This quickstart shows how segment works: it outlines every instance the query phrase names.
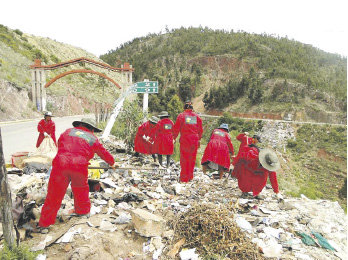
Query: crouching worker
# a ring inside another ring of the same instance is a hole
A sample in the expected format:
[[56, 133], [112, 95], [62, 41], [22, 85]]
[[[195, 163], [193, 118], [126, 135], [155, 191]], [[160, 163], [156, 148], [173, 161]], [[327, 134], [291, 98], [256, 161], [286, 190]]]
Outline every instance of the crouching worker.
[[38, 225], [39, 230], [55, 223], [56, 216], [67, 189], [70, 182], [74, 198], [74, 212], [78, 215], [85, 215], [89, 213], [91, 205], [89, 198], [88, 173], [88, 168], [89, 160], [93, 158], [95, 153], [108, 163], [112, 168], [116, 168], [115, 162], [113, 157], [102, 145], [94, 134], [102, 131], [95, 126], [93, 119], [83, 119], [80, 121], [75, 121], [72, 123], [74, 127], [66, 130], [60, 137], [58, 141], [58, 152], [52, 163], [52, 169], [49, 180], [47, 194], [44, 204], [42, 208], [41, 215]]
[[240, 189], [243, 193], [242, 196], [246, 196], [248, 192], [253, 192], [253, 197], [257, 199], [263, 198], [259, 195], [265, 186], [269, 177], [273, 190], [277, 195], [277, 197], [281, 198], [281, 194], [279, 192], [279, 188], [275, 170], [276, 171], [280, 168], [280, 164], [276, 154], [273, 150], [266, 148], [260, 150], [255, 146], [250, 146], [249, 145], [250, 149], [240, 156], [235, 166], [236, 174], [238, 181], [238, 185]]
[[205, 149], [201, 162], [203, 169], [203, 171], [205, 174], [208, 168], [220, 171], [219, 172], [219, 178], [221, 179], [225, 171], [229, 171], [230, 165], [230, 159], [234, 154], [234, 149], [229, 135], [229, 131], [228, 124], [221, 124], [219, 128], [215, 129], [212, 133], [208, 144]]

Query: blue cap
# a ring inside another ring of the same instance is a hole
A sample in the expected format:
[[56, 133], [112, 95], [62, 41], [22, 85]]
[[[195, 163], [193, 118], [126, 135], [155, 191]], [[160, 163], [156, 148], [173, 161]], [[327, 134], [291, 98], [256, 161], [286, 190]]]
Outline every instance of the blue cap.
[[220, 125], [219, 128], [222, 129], [227, 129], [225, 130], [229, 131], [229, 127], [228, 124], [224, 123]]

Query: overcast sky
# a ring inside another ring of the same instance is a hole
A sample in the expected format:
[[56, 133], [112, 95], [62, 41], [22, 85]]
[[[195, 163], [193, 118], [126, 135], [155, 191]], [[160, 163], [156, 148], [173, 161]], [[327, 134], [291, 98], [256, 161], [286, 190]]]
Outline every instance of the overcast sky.
[[145, 36], [149, 33], [155, 33], [164, 32], [167, 25], [169, 29], [193, 26], [206, 26], [213, 29], [238, 30], [254, 33], [264, 33], [282, 36], [315, 46], [322, 50], [347, 56], [348, 51], [347, 30], [347, 0], [219, 0], [211, 1], [199, 0], [81, 0], [0, 0], [0, 23], [12, 29], [19, 29], [26, 33], [46, 37], [82, 48], [98, 56], [116, 48], [121, 44], [137, 37]]

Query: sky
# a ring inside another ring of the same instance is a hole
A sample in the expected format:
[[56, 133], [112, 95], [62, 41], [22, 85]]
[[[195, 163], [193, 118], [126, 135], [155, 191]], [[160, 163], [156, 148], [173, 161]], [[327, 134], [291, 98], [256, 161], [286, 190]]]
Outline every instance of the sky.
[[251, 33], [265, 33], [269, 35], [284, 37], [312, 45], [327, 52], [340, 54], [347, 57], [348, 52], [347, 27], [348, 0], [218, 0], [212, 1], [196, 0], [74, 0], [0, 0], [0, 23], [12, 29], [18, 29], [25, 33], [46, 37], [84, 49], [98, 56], [115, 49], [124, 43], [151, 33], [165, 32], [165, 28], [173, 29], [183, 27], [208, 27], [212, 29], [239, 30]]

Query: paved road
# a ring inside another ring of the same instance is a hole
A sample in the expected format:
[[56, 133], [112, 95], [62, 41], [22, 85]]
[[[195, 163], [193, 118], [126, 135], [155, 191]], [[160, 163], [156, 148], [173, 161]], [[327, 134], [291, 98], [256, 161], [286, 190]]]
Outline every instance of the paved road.
[[[1, 133], [5, 160], [6, 163], [10, 162], [11, 156], [13, 153], [26, 151], [31, 152], [35, 151], [36, 147], [35, 147], [38, 135], [37, 126], [38, 122], [42, 119], [36, 119], [34, 120], [23, 121], [5, 122], [0, 122]], [[72, 127], [72, 122], [80, 119], [86, 116], [69, 116], [67, 117], [52, 117], [56, 125], [56, 137], [58, 141], [58, 139], [61, 133], [62, 133], [68, 128]]]

